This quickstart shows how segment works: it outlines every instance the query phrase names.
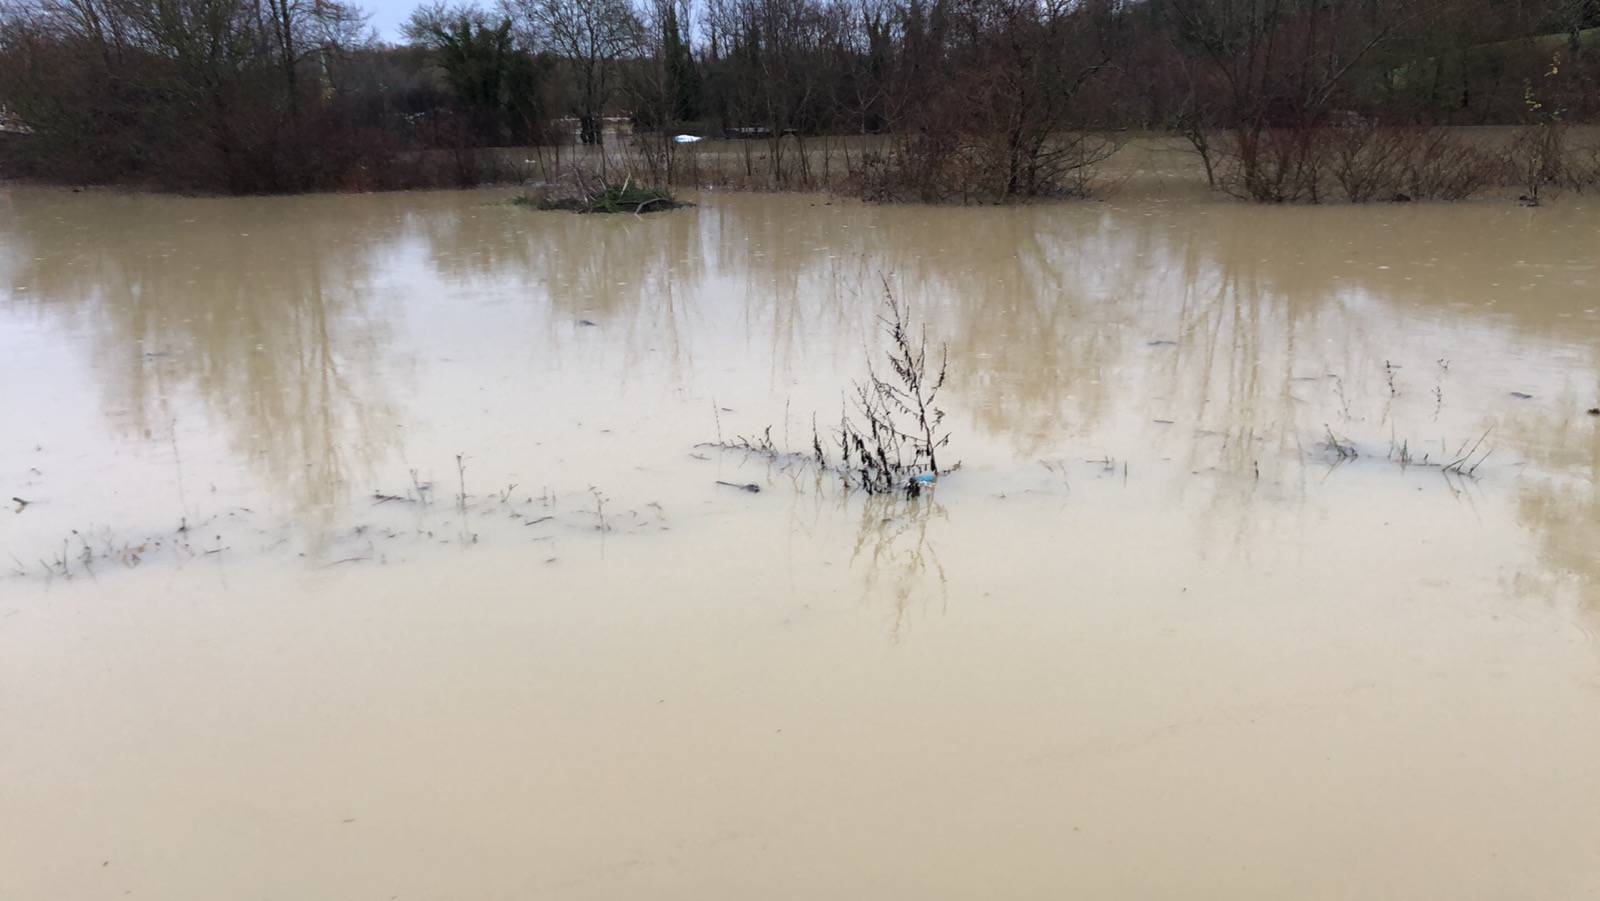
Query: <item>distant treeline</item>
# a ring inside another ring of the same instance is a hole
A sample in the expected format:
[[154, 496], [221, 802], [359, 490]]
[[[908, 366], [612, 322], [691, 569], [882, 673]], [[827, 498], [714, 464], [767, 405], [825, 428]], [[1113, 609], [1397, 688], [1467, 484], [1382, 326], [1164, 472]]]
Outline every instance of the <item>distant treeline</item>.
[[[1258, 200], [1314, 199], [1343, 163], [1380, 156], [1399, 186], [1417, 165], [1496, 167], [1545, 164], [1538, 159], [1463, 160], [1426, 125], [1521, 125], [1524, 155], [1537, 138], [1566, 153], [1559, 130], [1600, 115], [1600, 0], [503, 0], [496, 6], [431, 4], [412, 13], [401, 46], [378, 42], [358, 8], [328, 0], [0, 0], [0, 118], [15, 124], [0, 142], [0, 173], [79, 183], [127, 183], [173, 190], [242, 193], [373, 189], [472, 183], [510, 176], [486, 148], [606, 143], [608, 117], [631, 120], [630, 146], [656, 178], [674, 178], [673, 134], [738, 135], [765, 142], [774, 180], [807, 182], [808, 143], [823, 135], [884, 135], [877, 149], [847, 158], [850, 186], [861, 195], [882, 198], [1016, 197], [1085, 190], [1085, 175], [1129, 129], [1162, 129], [1187, 136], [1218, 186]], [[1346, 170], [1358, 194], [1389, 191]]]

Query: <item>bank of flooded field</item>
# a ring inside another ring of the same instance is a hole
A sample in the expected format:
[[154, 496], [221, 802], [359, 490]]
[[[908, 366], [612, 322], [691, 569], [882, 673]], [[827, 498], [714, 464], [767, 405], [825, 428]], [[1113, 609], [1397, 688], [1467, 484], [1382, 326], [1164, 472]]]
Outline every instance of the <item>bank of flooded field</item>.
[[[1533, 210], [1501, 202], [1278, 209], [1114, 193], [1110, 202], [997, 208], [873, 207], [826, 197], [702, 194], [694, 207], [638, 217], [532, 212], [493, 192], [242, 199], [186, 199], [0, 188], [0, 496], [0, 811], [0, 898], [356, 898], [1588, 898], [1600, 891], [1600, 662], [1597, 653], [1600, 429], [1600, 205], [1579, 195]], [[713, 446], [748, 438], [803, 455], [837, 423], [844, 393], [881, 363], [883, 281], [950, 356], [942, 397], [955, 472], [915, 498], [854, 493], [801, 459]]]

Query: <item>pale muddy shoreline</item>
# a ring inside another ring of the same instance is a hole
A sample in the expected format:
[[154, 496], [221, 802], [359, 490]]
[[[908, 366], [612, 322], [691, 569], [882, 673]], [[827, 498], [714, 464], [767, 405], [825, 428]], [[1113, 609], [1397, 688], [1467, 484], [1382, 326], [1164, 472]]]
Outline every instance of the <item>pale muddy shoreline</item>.
[[[871, 206], [819, 197], [708, 193], [693, 208], [647, 217], [582, 217], [507, 207], [497, 191], [220, 200], [0, 187], [0, 494], [29, 501], [0, 508], [0, 812], [29, 828], [0, 847], [0, 898], [357, 898], [1058, 897], [1063, 890], [1112, 898], [1588, 897], [1600, 890], [1600, 656], [1600, 496], [1600, 311], [1600, 205], [1579, 196], [1535, 210], [1490, 203], [1268, 209], [1122, 195], [1097, 203], [973, 209]], [[950, 352], [946, 424], [960, 469], [919, 499], [853, 495], [805, 465], [699, 445], [769, 428], [776, 446], [802, 452], [881, 348], [876, 319], [883, 276]]]

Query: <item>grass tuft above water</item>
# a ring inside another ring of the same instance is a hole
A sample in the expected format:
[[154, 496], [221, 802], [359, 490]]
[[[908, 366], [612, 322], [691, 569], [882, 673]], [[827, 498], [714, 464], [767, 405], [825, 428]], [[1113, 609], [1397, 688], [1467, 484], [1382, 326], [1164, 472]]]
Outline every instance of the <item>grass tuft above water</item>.
[[676, 200], [669, 190], [663, 187], [635, 185], [629, 180], [620, 185], [602, 185], [595, 187], [582, 187], [565, 191], [546, 191], [536, 194], [525, 194], [512, 198], [511, 204], [529, 206], [542, 210], [563, 210], [581, 213], [631, 213], [638, 214], [672, 209], [687, 205]]

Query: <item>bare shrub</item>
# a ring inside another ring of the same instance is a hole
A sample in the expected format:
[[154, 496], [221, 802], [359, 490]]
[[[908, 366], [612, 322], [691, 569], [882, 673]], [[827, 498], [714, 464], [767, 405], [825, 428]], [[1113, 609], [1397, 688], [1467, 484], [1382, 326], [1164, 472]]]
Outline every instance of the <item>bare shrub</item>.
[[671, 184], [676, 174], [677, 146], [667, 132], [658, 130], [635, 135], [632, 141], [632, 146], [647, 172], [650, 182], [657, 184]]
[[[915, 497], [961, 466], [940, 467], [939, 454], [951, 441], [938, 400], [947, 376], [947, 348], [941, 344], [937, 359], [930, 357], [925, 327], [913, 330], [907, 307], [896, 299], [885, 277], [880, 322], [889, 341], [887, 373], [868, 363], [868, 378], [851, 384], [833, 441], [825, 441], [814, 420], [809, 454], [801, 454], [779, 448], [772, 442], [770, 425], [759, 437], [738, 436], [724, 441], [718, 420], [718, 440], [697, 445], [760, 456], [781, 467], [802, 466], [837, 477], [845, 487], [872, 495], [898, 494]], [[718, 482], [752, 491], [759, 487]], [[836, 446], [837, 458], [829, 453]]]
[[956, 200], [966, 202], [985, 192], [982, 164], [971, 149], [950, 132], [916, 135], [893, 140], [884, 149], [867, 151], [857, 158], [846, 181], [847, 190], [866, 200], [877, 202], [908, 201], [933, 202]]
[[1566, 125], [1559, 121], [1543, 121], [1524, 126], [1514, 134], [1505, 154], [1506, 165], [1515, 185], [1523, 191], [1524, 202], [1538, 204], [1547, 190], [1559, 188], [1566, 178], [1568, 150]]
[[1334, 190], [1350, 203], [1398, 200], [1463, 200], [1505, 182], [1507, 168], [1502, 154], [1471, 145], [1440, 127], [1388, 126], [1362, 120], [1339, 125], [1297, 129], [1264, 129], [1259, 135], [1242, 129], [1228, 133], [1219, 144], [1223, 154], [1218, 186], [1234, 196], [1258, 202], [1323, 202]]
[[1331, 173], [1350, 202], [1367, 202], [1377, 200], [1464, 200], [1486, 190], [1502, 181], [1503, 167], [1495, 154], [1460, 140], [1439, 127], [1381, 126], [1371, 122], [1334, 129]]
[[1569, 189], [1580, 192], [1600, 188], [1600, 146], [1574, 146], [1568, 148], [1566, 159], [1563, 169], [1563, 185]]
[[1048, 140], [1019, 154], [1002, 134], [945, 133], [921, 134], [893, 141], [885, 150], [866, 152], [856, 159], [844, 183], [851, 192], [871, 201], [969, 202], [1038, 197], [1086, 197], [1094, 194], [1103, 165], [1122, 145], [1115, 135], [1092, 132], [1066, 132], [1050, 136]]
[[[925, 327], [913, 335], [904, 308], [884, 281], [884, 312], [879, 318], [890, 340], [888, 355], [890, 373], [886, 376], [870, 366], [868, 380], [854, 384], [853, 409], [842, 413], [838, 441], [842, 459], [837, 469], [848, 484], [874, 494], [901, 491], [913, 496], [942, 473], [937, 459], [938, 451], [949, 443], [949, 433], [943, 430], [944, 411], [936, 404], [947, 375], [947, 349], [942, 346], [936, 368], [930, 365]], [[819, 438], [814, 435], [813, 446], [819, 465], [828, 465]]]
[[1402, 189], [1410, 197], [1419, 200], [1458, 201], [1477, 195], [1503, 182], [1505, 168], [1502, 159], [1496, 154], [1453, 137], [1442, 128], [1432, 127], [1413, 132]]
[[1262, 203], [1321, 202], [1323, 170], [1327, 161], [1329, 148], [1319, 129], [1307, 127], [1241, 127], [1227, 131], [1217, 145], [1218, 169], [1217, 184], [1225, 192], [1240, 198]]
[[1411, 135], [1402, 130], [1382, 128], [1374, 122], [1365, 121], [1348, 126], [1332, 129], [1329, 138], [1329, 170], [1349, 202], [1362, 203], [1378, 199], [1390, 199], [1399, 194], [1404, 180], [1412, 146]]

